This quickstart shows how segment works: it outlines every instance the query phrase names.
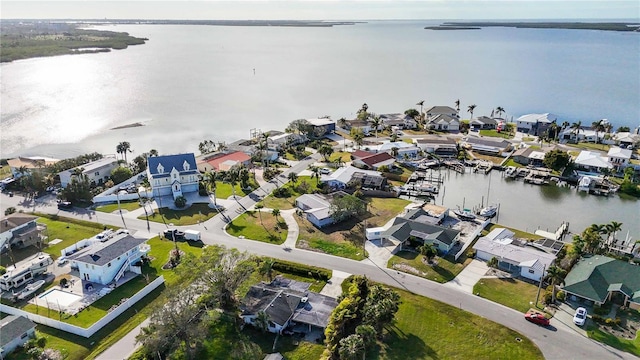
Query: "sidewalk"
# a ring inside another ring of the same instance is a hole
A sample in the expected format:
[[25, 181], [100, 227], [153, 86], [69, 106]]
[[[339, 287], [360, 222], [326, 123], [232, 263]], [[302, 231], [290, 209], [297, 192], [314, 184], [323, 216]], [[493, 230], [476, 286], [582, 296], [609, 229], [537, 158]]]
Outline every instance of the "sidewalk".
[[102, 353], [96, 357], [96, 360], [117, 360], [121, 359], [125, 360], [129, 358], [141, 345], [136, 343], [135, 338], [140, 332], [141, 328], [147, 326], [149, 323], [149, 319], [147, 318], [139, 325], [128, 333], [121, 339], [117, 342], [108, 348]]
[[280, 216], [283, 218], [287, 225], [288, 229], [287, 237], [283, 245], [286, 248], [295, 248], [299, 234], [299, 227], [297, 222], [295, 219], [295, 213], [296, 209], [291, 209], [287, 210], [281, 210]]
[[342, 293], [342, 282], [352, 274], [336, 270], [332, 270], [332, 276], [327, 283], [323, 288], [320, 293], [320, 294], [332, 297], [337, 299]]

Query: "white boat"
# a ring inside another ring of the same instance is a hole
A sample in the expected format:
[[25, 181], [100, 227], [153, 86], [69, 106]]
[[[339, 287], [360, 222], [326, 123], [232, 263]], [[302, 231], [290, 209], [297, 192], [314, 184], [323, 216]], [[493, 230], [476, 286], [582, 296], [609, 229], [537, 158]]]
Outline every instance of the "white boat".
[[497, 205], [490, 205], [480, 210], [479, 215], [486, 218], [491, 218], [495, 216], [498, 208]]
[[517, 168], [513, 166], [508, 166], [505, 171], [505, 174], [506, 176], [511, 178], [516, 177], [516, 174]]
[[466, 221], [474, 220], [476, 217], [471, 210], [467, 209], [457, 209], [453, 211], [456, 216], [461, 220], [468, 220]]
[[45, 284], [45, 280], [39, 280], [39, 281], [29, 284], [17, 295], [18, 300], [22, 300], [34, 293]]

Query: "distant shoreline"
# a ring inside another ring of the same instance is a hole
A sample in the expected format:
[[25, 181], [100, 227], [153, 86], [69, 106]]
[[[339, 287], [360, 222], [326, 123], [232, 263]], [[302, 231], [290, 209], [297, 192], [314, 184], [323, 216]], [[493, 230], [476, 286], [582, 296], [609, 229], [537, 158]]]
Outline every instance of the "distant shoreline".
[[606, 22], [591, 23], [585, 22], [445, 22], [438, 26], [430, 26], [423, 28], [429, 30], [473, 30], [480, 29], [484, 27], [510, 27], [521, 28], [544, 29], [564, 29], [587, 30], [619, 31], [626, 32], [640, 32], [640, 25], [636, 23]]
[[140, 127], [144, 126], [144, 124], [140, 122], [134, 122], [136, 123], [132, 123], [124, 125], [111, 128], [109, 129], [112, 130], [116, 130], [130, 128], [136, 127]]
[[[328, 27], [348, 25], [353, 25], [367, 22], [361, 21], [326, 21], [320, 20], [316, 21], [302, 20], [169, 20], [114, 19], [110, 20], [81, 20], [76, 23], [83, 25], [195, 25], [218, 26], [256, 26], [279, 27]], [[66, 20], [51, 20], [55, 22], [70, 22]]]

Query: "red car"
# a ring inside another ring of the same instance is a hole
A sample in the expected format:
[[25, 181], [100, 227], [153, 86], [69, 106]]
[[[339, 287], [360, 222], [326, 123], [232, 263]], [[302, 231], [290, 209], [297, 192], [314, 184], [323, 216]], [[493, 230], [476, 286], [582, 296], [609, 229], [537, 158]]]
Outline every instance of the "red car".
[[548, 326], [550, 325], [550, 321], [542, 314], [536, 313], [530, 312], [532, 313], [526, 313], [525, 315], [525, 319], [530, 322], [537, 324], [537, 325]]

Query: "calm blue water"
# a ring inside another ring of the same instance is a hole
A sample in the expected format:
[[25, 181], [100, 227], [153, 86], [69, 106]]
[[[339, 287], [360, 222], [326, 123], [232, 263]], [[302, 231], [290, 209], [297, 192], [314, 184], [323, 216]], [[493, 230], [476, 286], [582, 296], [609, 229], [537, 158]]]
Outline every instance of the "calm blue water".
[[[423, 99], [426, 105], [451, 105], [460, 98], [464, 118], [468, 104], [477, 104], [474, 116], [487, 115], [497, 106], [505, 108], [509, 118], [532, 112], [553, 112], [563, 120], [589, 123], [606, 117], [616, 126], [638, 127], [640, 119], [640, 34], [597, 31], [490, 28], [473, 31], [424, 31], [427, 21], [382, 21], [351, 26], [324, 28], [234, 27], [135, 25], [104, 27], [151, 39], [147, 44], [109, 53], [33, 59], [1, 65], [1, 157], [18, 154], [43, 155], [60, 158], [90, 151], [113, 153], [118, 142], [128, 140], [137, 154], [156, 147], [161, 153], [195, 151], [200, 140], [230, 141], [249, 136], [250, 128], [282, 129], [293, 119], [330, 115], [333, 119], [352, 116], [364, 101], [374, 113], [401, 112]], [[107, 129], [135, 122], [144, 122], [147, 126], [120, 130]]]

